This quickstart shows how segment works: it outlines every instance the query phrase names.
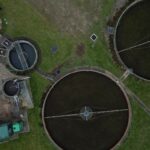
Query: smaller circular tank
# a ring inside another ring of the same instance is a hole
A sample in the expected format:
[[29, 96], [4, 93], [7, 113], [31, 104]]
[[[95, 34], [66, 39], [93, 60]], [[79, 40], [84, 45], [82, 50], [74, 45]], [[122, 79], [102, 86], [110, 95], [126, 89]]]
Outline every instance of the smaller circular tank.
[[8, 96], [14, 96], [18, 94], [20, 89], [19, 87], [19, 83], [17, 81], [13, 80], [9, 80], [5, 82], [3, 88], [4, 93]]

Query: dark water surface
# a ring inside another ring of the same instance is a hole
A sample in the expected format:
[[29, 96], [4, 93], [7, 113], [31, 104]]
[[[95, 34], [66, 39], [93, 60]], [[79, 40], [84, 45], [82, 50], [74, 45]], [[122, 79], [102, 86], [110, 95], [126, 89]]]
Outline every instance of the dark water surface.
[[[80, 113], [80, 111], [83, 107], [88, 106], [94, 111], [114, 110], [119, 109], [128, 109], [128, 105], [125, 97], [123, 93], [116, 83], [107, 77], [101, 74], [93, 72], [88, 72], [83, 71], [74, 73], [64, 78], [57, 83], [48, 95], [47, 100], [45, 105], [45, 109], [44, 113], [45, 117], [50, 116], [69, 114]], [[105, 114], [100, 114], [94, 115], [91, 119], [87, 121], [83, 120], [80, 116], [64, 118], [57, 118], [45, 119], [46, 126], [48, 131], [52, 138], [62, 149], [67, 150], [107, 150], [111, 148], [120, 140], [124, 133], [128, 124], [129, 111], [120, 112]]]
[[[118, 51], [121, 51], [123, 49], [134, 46], [138, 44], [140, 44], [150, 40], [150, 20], [149, 22], [150, 14], [150, 1], [148, 0], [143, 1], [145, 2], [141, 2], [137, 4], [128, 11], [121, 20], [118, 28], [117, 35], [117, 40], [116, 38], [117, 43], [117, 47]], [[138, 75], [144, 78], [149, 79], [150, 79], [150, 43], [149, 43], [142, 46], [137, 47], [130, 50], [125, 51], [120, 53], [120, 56], [125, 65], [129, 68], [133, 69], [133, 72]]]
[[[19, 70], [25, 70], [33, 66], [35, 62], [37, 56], [36, 55], [36, 49], [31, 45], [25, 42], [20, 42], [21, 50], [22, 52], [21, 53], [17, 53], [17, 50], [15, 46], [12, 50], [11, 50], [9, 54], [9, 58], [11, 65], [15, 68]], [[26, 65], [21, 65], [23, 64], [28, 64]], [[24, 59], [21, 58], [24, 57]]]

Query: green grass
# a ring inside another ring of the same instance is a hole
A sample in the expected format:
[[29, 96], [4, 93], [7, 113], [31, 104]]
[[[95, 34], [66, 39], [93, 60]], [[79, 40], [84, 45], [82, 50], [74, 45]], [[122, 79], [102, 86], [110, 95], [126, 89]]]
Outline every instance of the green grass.
[[[0, 2], [3, 6], [3, 17], [8, 19], [8, 24], [5, 28], [5, 33], [12, 37], [22, 37], [22, 36], [30, 38], [37, 42], [40, 48], [40, 54], [41, 62], [38, 66], [49, 73], [55, 68], [60, 65], [65, 64], [62, 66], [62, 70], [67, 71], [72, 68], [79, 66], [97, 66], [106, 69], [114, 74], [119, 77], [123, 73], [118, 65], [113, 61], [111, 53], [108, 47], [104, 37], [105, 28], [106, 22], [106, 18], [113, 12], [111, 12], [114, 1], [110, 0], [100, 0], [102, 5], [102, 9], [100, 15], [100, 20], [93, 25], [90, 30], [91, 34], [94, 32], [98, 35], [98, 39], [94, 47], [89, 38], [90, 37], [80, 36], [77, 38], [71, 36], [67, 34], [63, 34], [58, 31], [60, 30], [39, 13], [30, 5], [24, 0], [0, 0]], [[44, 132], [43, 128], [40, 126], [41, 120], [40, 114], [41, 110], [40, 106], [41, 102], [42, 95], [50, 83], [33, 72], [31, 75], [31, 85], [35, 107], [34, 109], [29, 111], [29, 120], [31, 129], [31, 133], [20, 135], [20, 139], [13, 141], [0, 145], [0, 149], [9, 150], [55, 150], [54, 146], [50, 143]], [[135, 101], [131, 100], [133, 113], [132, 123], [128, 137], [119, 149], [122, 150], [150, 150], [150, 129], [149, 125], [150, 123], [150, 119], [136, 103]], [[134, 77], [129, 77], [124, 83], [133, 91], [150, 107], [150, 83], [138, 80]], [[82, 57], [77, 56], [75, 52], [76, 48], [76, 45], [80, 43], [80, 42], [84, 43], [86, 48], [84, 56]], [[59, 47], [58, 51], [54, 56], [50, 52], [50, 46], [55, 45], [56, 43]], [[85, 10], [90, 6], [86, 5]], [[80, 4], [80, 0], [78, 0], [79, 5]]]

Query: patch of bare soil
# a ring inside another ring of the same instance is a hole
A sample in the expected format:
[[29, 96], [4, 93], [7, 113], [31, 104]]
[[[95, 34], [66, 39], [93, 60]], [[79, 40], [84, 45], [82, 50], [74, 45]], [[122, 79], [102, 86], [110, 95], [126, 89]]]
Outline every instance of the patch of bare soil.
[[128, 1], [129, 0], [117, 0], [115, 6], [118, 10], [119, 9], [123, 7]]
[[76, 55], [80, 57], [82, 57], [84, 55], [85, 51], [85, 45], [82, 43], [81, 43], [77, 45], [76, 50]]
[[114, 4], [113, 12], [112, 16], [116, 14], [118, 11], [124, 7], [125, 7], [125, 6], [129, 1], [133, 1], [131, 0], [116, 0]]
[[51, 23], [53, 22], [60, 30], [62, 32], [68, 33], [72, 35], [83, 34], [87, 33], [90, 28], [93, 24], [93, 23], [97, 21], [100, 15], [101, 1], [102, 0], [35, 0], [26, 0], [35, 7], [45, 16], [49, 19]]

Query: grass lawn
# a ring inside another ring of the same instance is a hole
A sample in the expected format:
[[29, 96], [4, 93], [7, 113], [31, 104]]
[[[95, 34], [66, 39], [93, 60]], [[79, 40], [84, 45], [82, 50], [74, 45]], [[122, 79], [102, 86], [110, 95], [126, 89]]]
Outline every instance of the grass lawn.
[[[2, 17], [7, 19], [8, 24], [5, 28], [5, 33], [11, 37], [26, 37], [30, 38], [36, 42], [40, 48], [40, 62], [38, 67], [48, 72], [50, 72], [59, 66], [62, 66], [62, 72], [65, 72], [72, 68], [80, 66], [95, 66], [106, 69], [114, 74], [119, 78], [123, 73], [119, 66], [113, 61], [112, 56], [104, 37], [105, 27], [106, 23], [106, 19], [112, 12], [113, 5], [115, 1], [111, 0], [92, 0], [94, 1], [98, 1], [101, 8], [98, 20], [93, 23], [88, 30], [88, 35], [82, 34], [75, 36], [66, 33], [61, 31], [59, 26], [43, 15], [29, 3], [25, 0], [0, 0], [0, 4], [2, 4], [3, 10]], [[55, 150], [54, 146], [49, 142], [41, 125], [41, 119], [40, 114], [41, 110], [40, 106], [43, 93], [51, 83], [41, 77], [37, 73], [33, 72], [30, 73], [31, 77], [31, 86], [33, 94], [34, 103], [35, 105], [34, 109], [29, 111], [29, 119], [31, 130], [31, 132], [27, 134], [21, 135], [19, 139], [14, 141], [0, 145], [0, 150]], [[132, 109], [133, 110], [132, 123], [127, 139], [124, 142], [119, 148], [121, 150], [150, 150], [150, 118], [138, 105], [133, 99], [131, 99]], [[137, 79], [134, 77], [129, 77], [124, 83], [133, 91], [150, 107], [150, 83]], [[88, 11], [90, 3], [88, 5], [85, 0], [77, 0], [73, 5], [79, 5], [84, 12]], [[77, 44], [83, 43], [85, 47], [84, 56], [78, 56], [76, 52]], [[88, 39], [92, 33], [96, 33], [98, 36], [98, 41], [94, 44]], [[52, 54], [49, 48], [55, 45], [58, 45], [58, 51], [56, 54]]]

